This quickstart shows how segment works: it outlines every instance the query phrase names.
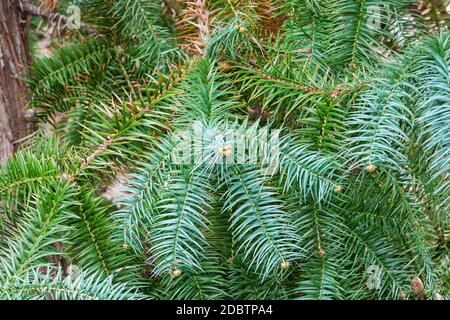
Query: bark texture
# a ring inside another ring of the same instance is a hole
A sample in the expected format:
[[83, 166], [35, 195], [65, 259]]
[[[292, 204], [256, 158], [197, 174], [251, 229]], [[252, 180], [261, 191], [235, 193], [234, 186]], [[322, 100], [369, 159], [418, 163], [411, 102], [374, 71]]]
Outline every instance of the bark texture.
[[4, 163], [7, 158], [16, 151], [20, 141], [29, 134], [31, 129], [30, 124], [24, 119], [27, 88], [25, 82], [21, 79], [25, 74], [30, 61], [28, 46], [28, 40], [27, 27], [29, 16], [22, 11], [19, 0], [0, 0], [0, 163]]

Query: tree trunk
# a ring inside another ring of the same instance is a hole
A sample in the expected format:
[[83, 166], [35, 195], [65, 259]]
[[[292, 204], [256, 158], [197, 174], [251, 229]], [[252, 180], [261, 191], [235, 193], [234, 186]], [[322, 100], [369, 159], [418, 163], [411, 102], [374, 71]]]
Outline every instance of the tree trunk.
[[20, 78], [24, 76], [30, 61], [28, 49], [28, 41], [27, 26], [29, 17], [21, 9], [19, 0], [0, 0], [0, 164], [5, 162], [6, 158], [16, 151], [20, 140], [27, 136], [30, 132], [31, 128], [27, 121], [24, 119], [27, 89], [25, 82]]

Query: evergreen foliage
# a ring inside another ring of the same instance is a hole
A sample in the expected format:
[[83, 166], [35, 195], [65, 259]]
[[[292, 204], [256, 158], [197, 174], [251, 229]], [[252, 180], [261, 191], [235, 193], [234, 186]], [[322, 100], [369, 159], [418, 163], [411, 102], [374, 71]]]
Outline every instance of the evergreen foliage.
[[[433, 2], [416, 0], [222, 0], [200, 1], [196, 8], [188, 1], [107, 0], [80, 0], [81, 20], [95, 28], [95, 33], [87, 35], [83, 29], [70, 33], [68, 43], [52, 56], [34, 60], [28, 82], [31, 89], [29, 107], [38, 110], [40, 122], [37, 133], [0, 169], [0, 299], [415, 299], [419, 296], [433, 300], [437, 295], [450, 298], [449, 209], [450, 209], [450, 32], [448, 30], [448, 16]], [[113, 203], [101, 196], [103, 188], [122, 178], [124, 195]], [[265, 136], [278, 132], [277, 139], [265, 140], [262, 147], [267, 161], [252, 161], [258, 159], [255, 149]], [[186, 140], [194, 132], [193, 144], [198, 144], [200, 153], [192, 152]], [[229, 136], [247, 141], [246, 153]], [[415, 292], [412, 287], [413, 281], [422, 281], [423, 292]], [[436, 13], [429, 20], [420, 10], [431, 8]], [[370, 270], [375, 270], [380, 283], [374, 287]], [[194, 139], [198, 129], [205, 134], [200, 141]]]

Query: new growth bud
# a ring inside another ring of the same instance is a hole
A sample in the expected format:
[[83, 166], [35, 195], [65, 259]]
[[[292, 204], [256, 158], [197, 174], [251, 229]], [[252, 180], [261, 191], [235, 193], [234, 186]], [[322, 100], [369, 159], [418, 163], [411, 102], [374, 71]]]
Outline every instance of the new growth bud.
[[288, 261], [284, 261], [284, 259], [280, 264], [281, 269], [284, 270], [288, 269], [290, 264]]
[[172, 277], [177, 278], [175, 277], [179, 277], [182, 273], [182, 271], [176, 268], [174, 269], [170, 272]]
[[377, 168], [374, 164], [370, 163], [366, 166], [365, 171], [369, 173], [370, 173], [374, 172]]

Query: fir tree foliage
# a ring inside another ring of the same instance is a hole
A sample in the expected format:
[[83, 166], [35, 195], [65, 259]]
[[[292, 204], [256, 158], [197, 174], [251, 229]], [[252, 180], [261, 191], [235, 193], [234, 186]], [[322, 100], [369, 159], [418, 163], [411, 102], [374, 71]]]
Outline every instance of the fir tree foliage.
[[[72, 2], [81, 8], [82, 20], [96, 31], [88, 34], [82, 29], [67, 35], [67, 42], [50, 57], [35, 59], [28, 80], [31, 93], [29, 107], [38, 111], [40, 121], [37, 131], [0, 170], [0, 299], [404, 299], [450, 297], [449, 277], [450, 139], [450, 35], [445, 12], [426, 1], [398, 0], [327, 0], [201, 1], [195, 8], [189, 1], [85, 0]], [[123, 195], [111, 202], [102, 195], [105, 188], [119, 180]], [[277, 157], [260, 160], [257, 148]], [[421, 292], [414, 291], [412, 283], [418, 279], [424, 284]], [[277, 139], [261, 139], [276, 131]], [[202, 140], [195, 140], [195, 132], [203, 132]], [[245, 141], [244, 152], [235, 141]], [[429, 7], [437, 13], [429, 20]]]

